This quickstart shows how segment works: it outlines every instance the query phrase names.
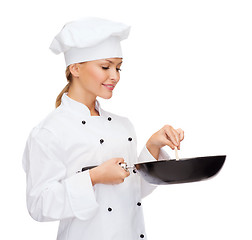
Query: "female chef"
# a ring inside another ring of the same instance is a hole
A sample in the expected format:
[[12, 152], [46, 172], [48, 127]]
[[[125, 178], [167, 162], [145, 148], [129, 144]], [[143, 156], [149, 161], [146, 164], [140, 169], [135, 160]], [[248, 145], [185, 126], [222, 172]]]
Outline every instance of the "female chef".
[[[128, 119], [103, 110], [97, 100], [97, 96], [106, 99], [112, 98], [112, 93], [120, 78], [120, 69], [122, 62], [122, 55], [120, 41], [127, 38], [130, 28], [124, 24], [97, 18], [87, 18], [67, 23], [55, 37], [50, 47], [55, 54], [64, 53], [67, 68], [66, 72], [68, 83], [57, 99], [55, 109], [31, 131], [27, 141], [23, 157], [23, 166], [27, 176], [27, 206], [30, 214], [36, 221], [51, 221], [60, 220], [57, 239], [62, 240], [128, 240], [147, 239], [145, 230], [141, 203], [141, 199], [153, 191], [155, 187], [146, 182], [134, 171], [128, 172], [121, 167], [120, 163], [126, 163], [132, 165], [137, 162], [150, 161], [169, 158], [162, 147], [168, 145], [173, 149], [179, 147], [184, 135], [181, 129], [175, 130], [172, 126], [166, 125], [150, 137], [139, 156], [137, 156], [136, 136], [133, 126]], [[89, 170], [81, 171], [83, 167], [94, 165], [99, 166]]]

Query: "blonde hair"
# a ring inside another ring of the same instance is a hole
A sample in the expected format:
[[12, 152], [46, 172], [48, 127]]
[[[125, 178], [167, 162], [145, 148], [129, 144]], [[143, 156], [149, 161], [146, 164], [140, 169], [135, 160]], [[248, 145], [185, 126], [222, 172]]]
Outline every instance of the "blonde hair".
[[64, 93], [68, 92], [70, 86], [72, 81], [72, 75], [69, 68], [69, 65], [66, 69], [65, 73], [68, 83], [63, 89], [57, 97], [56, 100], [55, 107], [58, 108], [56, 107], [60, 106], [61, 103], [61, 99]]

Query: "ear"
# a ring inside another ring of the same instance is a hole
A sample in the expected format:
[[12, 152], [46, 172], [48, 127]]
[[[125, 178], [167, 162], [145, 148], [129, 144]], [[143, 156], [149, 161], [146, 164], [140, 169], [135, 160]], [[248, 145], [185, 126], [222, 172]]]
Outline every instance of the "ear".
[[71, 64], [69, 67], [70, 73], [71, 71], [72, 76], [77, 77], [79, 77], [80, 68], [78, 63], [74, 63], [76, 64]]

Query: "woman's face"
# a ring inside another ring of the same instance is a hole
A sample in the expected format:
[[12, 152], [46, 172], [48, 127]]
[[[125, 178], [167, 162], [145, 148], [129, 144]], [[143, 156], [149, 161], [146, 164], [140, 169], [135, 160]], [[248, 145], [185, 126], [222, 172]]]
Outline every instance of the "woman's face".
[[113, 90], [118, 82], [120, 78], [120, 69], [122, 62], [122, 58], [107, 58], [109, 59], [104, 59], [91, 61], [83, 63], [78, 64], [79, 68], [78, 73], [78, 84], [81, 89], [85, 95], [96, 98], [98, 96], [102, 98], [107, 99], [111, 98]]

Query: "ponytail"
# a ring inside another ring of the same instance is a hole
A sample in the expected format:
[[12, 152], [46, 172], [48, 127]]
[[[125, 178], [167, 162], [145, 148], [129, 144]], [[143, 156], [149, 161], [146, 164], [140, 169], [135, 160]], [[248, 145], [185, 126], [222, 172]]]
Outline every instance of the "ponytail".
[[56, 100], [55, 106], [57, 109], [58, 105], [59, 107], [61, 103], [61, 99], [64, 93], [68, 92], [70, 86], [72, 81], [72, 75], [70, 71], [69, 66], [66, 69], [65, 74], [68, 81], [68, 83], [63, 89], [57, 97]]

